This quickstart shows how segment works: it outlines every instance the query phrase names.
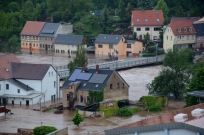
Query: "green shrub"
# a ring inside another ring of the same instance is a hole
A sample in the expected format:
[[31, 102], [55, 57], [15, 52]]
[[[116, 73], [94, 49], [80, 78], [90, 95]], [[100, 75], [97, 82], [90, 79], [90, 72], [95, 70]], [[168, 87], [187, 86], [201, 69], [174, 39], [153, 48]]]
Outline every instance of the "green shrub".
[[139, 112], [141, 109], [138, 107], [134, 108], [130, 108], [130, 109], [132, 112], [133, 113]]
[[155, 53], [143, 53], [142, 56], [145, 57], [150, 57], [155, 56]]
[[121, 116], [132, 116], [133, 114], [130, 108], [126, 107], [122, 107], [121, 109], [120, 107], [118, 114]]
[[162, 109], [160, 105], [154, 104], [156, 105], [152, 105], [147, 108], [148, 111], [157, 112], [162, 110]]
[[103, 111], [104, 113], [105, 118], [106, 117], [115, 115], [118, 110], [118, 105], [117, 107], [118, 104], [119, 103], [115, 102], [115, 106], [112, 108], [100, 107], [100, 111]]
[[40, 127], [35, 127], [33, 130], [33, 134], [36, 135], [45, 135], [57, 130], [55, 127], [49, 126], [38, 126]]
[[156, 104], [159, 97], [157, 96], [143, 96], [143, 103], [144, 107], [148, 107], [152, 105], [155, 105]]
[[159, 97], [156, 103], [157, 104], [161, 106], [162, 107], [167, 105], [167, 103], [168, 99], [164, 97]]

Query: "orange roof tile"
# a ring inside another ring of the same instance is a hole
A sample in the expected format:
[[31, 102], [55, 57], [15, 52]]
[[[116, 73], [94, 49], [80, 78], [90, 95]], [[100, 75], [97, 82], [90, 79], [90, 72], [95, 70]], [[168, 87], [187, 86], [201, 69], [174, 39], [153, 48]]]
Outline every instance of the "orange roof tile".
[[188, 17], [185, 17], [181, 18], [172, 18], [170, 24], [167, 26], [171, 27], [172, 31], [173, 31], [174, 35], [192, 35], [196, 34], [196, 32], [193, 26], [193, 22], [199, 19], [199, 17], [194, 17], [186, 18]]
[[163, 24], [164, 20], [163, 11], [161, 10], [135, 10], [133, 11], [132, 12], [132, 25], [135, 26], [161, 26]]
[[[13, 62], [21, 63], [18, 59], [14, 54], [9, 54], [5, 55], [0, 55], [0, 64], [1, 62], [0, 67], [0, 80], [8, 79], [12, 78], [12, 73], [10, 63]], [[5, 70], [8, 69], [8, 71]]]
[[29, 35], [38, 36], [40, 33], [45, 23], [45, 22], [30, 21], [27, 21], [22, 31], [21, 30], [21, 35]]

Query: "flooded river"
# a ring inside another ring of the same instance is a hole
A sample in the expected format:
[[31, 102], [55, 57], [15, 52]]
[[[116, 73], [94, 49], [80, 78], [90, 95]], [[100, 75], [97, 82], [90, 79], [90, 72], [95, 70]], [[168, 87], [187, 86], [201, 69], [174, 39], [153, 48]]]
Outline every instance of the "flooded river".
[[[17, 128], [25, 128], [32, 129], [37, 126], [41, 126], [40, 125], [42, 121], [44, 125], [54, 126], [59, 129], [68, 126], [70, 135], [87, 135], [88, 130], [90, 135], [104, 135], [104, 130], [114, 128], [144, 119], [151, 117], [158, 114], [151, 113], [145, 112], [147, 111], [142, 111], [130, 117], [125, 117], [127, 118], [117, 116], [105, 118], [86, 118], [84, 122], [80, 126], [79, 128], [74, 125], [71, 119], [74, 115], [74, 111], [64, 110], [63, 114], [55, 114], [52, 112], [47, 112], [40, 115], [40, 111], [34, 111], [30, 108], [25, 106], [15, 105], [9, 105], [8, 108], [11, 109], [14, 114], [12, 115], [9, 114], [5, 117], [0, 117], [0, 132], [9, 132], [13, 133], [17, 132]], [[120, 75], [125, 79], [130, 86], [129, 90], [129, 98], [132, 100], [138, 100], [141, 96], [149, 94], [145, 87], [145, 85], [151, 81], [158, 73], [161, 69], [161, 66], [152, 66], [154, 67], [136, 68], [123, 71], [119, 71]], [[178, 102], [170, 101], [169, 107], [165, 108], [163, 112], [174, 110], [183, 107], [184, 103], [182, 102]]]
[[[130, 117], [119, 117], [117, 116], [105, 118], [86, 118], [84, 122], [80, 126], [79, 128], [74, 125], [71, 119], [74, 115], [75, 111], [64, 110], [63, 114], [55, 114], [51, 111], [40, 114], [40, 111], [34, 111], [30, 108], [26, 106], [14, 105], [8, 105], [7, 108], [11, 109], [14, 114], [12, 115], [9, 114], [5, 117], [0, 117], [0, 132], [6, 132], [13, 133], [17, 132], [17, 128], [25, 128], [32, 129], [37, 126], [41, 126], [40, 125], [42, 121], [44, 126], [45, 125], [53, 126], [59, 129], [65, 127], [69, 126], [69, 135], [87, 135], [89, 131], [89, 135], [104, 135], [104, 130], [114, 128], [144, 119], [154, 116], [159, 114], [149, 113], [145, 111], [142, 111]], [[130, 86], [129, 91], [129, 100], [137, 100], [144, 95], [148, 95], [148, 91], [147, 91], [145, 86], [152, 81], [155, 76], [157, 76], [162, 67], [160, 66], [153, 66], [149, 67], [145, 67], [129, 69], [130, 70], [119, 71], [119, 73]], [[32, 61], [32, 63], [42, 63], [44, 61], [48, 63], [51, 63], [52, 56], [44, 57], [40, 55], [35, 55], [24, 57], [20, 55], [17, 57], [23, 62], [27, 62]], [[169, 103], [169, 107], [165, 108], [162, 113], [168, 111], [174, 110], [183, 107], [184, 103], [180, 102], [170, 101]], [[58, 61], [58, 64], [63, 63], [67, 58], [59, 56], [55, 56], [53, 60]]]

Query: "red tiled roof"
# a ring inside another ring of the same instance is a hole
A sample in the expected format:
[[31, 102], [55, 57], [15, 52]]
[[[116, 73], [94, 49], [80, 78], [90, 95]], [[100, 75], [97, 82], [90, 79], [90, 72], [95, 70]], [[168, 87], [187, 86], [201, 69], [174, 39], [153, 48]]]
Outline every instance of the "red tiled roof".
[[204, 109], [204, 103], [196, 105], [190, 107], [184, 108], [174, 111], [162, 114], [160, 116], [156, 116], [151, 118], [149, 118], [133, 123], [119, 127], [117, 128], [122, 128], [144, 126], [152, 125], [161, 124], [176, 122], [174, 120], [174, 116], [180, 113], [183, 113], [188, 115], [188, 121], [190, 121], [194, 119], [196, 119], [191, 115], [191, 111], [197, 108], [201, 108]]
[[[161, 10], [135, 10], [133, 11], [132, 12], [132, 25], [135, 26], [160, 26], [162, 25], [164, 20], [163, 11]], [[147, 21], [144, 20], [147, 19]]]
[[167, 26], [171, 27], [172, 31], [173, 31], [174, 35], [191, 35], [196, 34], [196, 32], [193, 26], [193, 22], [199, 19], [199, 17], [191, 17], [189, 18], [185, 17], [183, 18], [172, 18], [170, 24]]
[[30, 21], [27, 21], [22, 31], [21, 30], [21, 35], [29, 35], [38, 36], [40, 33], [45, 23], [45, 22]]
[[[14, 62], [21, 63], [17, 57], [13, 54], [9, 54], [5, 55], [0, 55], [0, 80], [8, 79], [12, 78], [12, 73], [10, 65], [11, 62]], [[8, 69], [7, 71], [5, 70]]]

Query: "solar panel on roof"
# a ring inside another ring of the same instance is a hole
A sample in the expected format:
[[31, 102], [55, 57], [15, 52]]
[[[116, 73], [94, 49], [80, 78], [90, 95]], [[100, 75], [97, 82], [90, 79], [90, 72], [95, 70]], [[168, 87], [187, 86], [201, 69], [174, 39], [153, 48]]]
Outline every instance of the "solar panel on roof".
[[76, 79], [85, 80], [89, 80], [90, 76], [91, 78], [92, 73], [80, 73], [77, 77]]
[[76, 80], [78, 75], [81, 73], [81, 69], [75, 69], [71, 76], [70, 76], [68, 80], [73, 81], [75, 81]]
[[104, 82], [108, 75], [106, 74], [94, 74], [89, 81], [91, 83], [100, 83], [100, 84]]

